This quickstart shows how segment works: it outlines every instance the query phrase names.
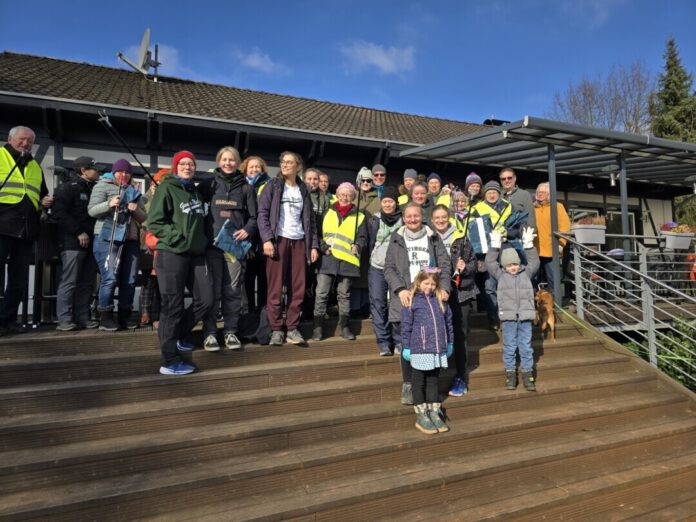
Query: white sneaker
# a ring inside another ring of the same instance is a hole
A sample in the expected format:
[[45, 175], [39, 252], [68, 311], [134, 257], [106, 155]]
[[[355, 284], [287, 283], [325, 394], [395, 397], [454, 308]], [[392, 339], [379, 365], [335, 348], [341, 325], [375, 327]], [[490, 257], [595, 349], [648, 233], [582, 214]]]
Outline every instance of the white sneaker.
[[203, 345], [205, 350], [209, 352], [216, 352], [220, 350], [219, 344], [215, 335], [209, 334], [205, 339]]
[[229, 350], [237, 350], [242, 348], [242, 344], [238, 338], [235, 334], [230, 332], [224, 335], [225, 347]]

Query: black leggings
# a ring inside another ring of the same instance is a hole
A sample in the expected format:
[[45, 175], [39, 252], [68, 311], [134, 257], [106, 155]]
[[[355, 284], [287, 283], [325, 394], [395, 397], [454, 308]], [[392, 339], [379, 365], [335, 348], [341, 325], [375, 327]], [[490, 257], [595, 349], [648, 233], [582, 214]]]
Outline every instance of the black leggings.
[[471, 310], [471, 302], [473, 301], [469, 300], [463, 303], [457, 303], [451, 306], [453, 314], [454, 344], [454, 354], [456, 369], [456, 377], [466, 380], [467, 356], [467, 345], [466, 341], [469, 334], [469, 318]]
[[411, 374], [412, 384], [413, 402], [415, 405], [438, 402], [438, 393], [440, 372], [439, 368], [426, 371], [418, 370], [412, 367]]

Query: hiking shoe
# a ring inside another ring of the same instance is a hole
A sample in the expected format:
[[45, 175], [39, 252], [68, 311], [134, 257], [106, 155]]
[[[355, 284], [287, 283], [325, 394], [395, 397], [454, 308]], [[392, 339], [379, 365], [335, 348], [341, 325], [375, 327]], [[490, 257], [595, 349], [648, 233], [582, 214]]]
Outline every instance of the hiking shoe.
[[73, 331], [78, 329], [78, 325], [74, 323], [57, 323], [59, 324], [55, 327], [57, 331], [66, 332]]
[[113, 332], [119, 330], [119, 325], [114, 318], [113, 310], [100, 310], [100, 321], [99, 330]]
[[184, 375], [189, 374], [194, 372], [196, 368], [182, 361], [178, 361], [168, 366], [160, 366], [160, 374], [167, 375]]
[[220, 347], [217, 339], [215, 335], [210, 334], [206, 336], [203, 344], [204, 350], [210, 352], [216, 352], [220, 350]]
[[528, 372], [522, 372], [522, 380], [524, 387], [527, 391], [536, 391], [535, 381], [532, 370]]
[[412, 385], [409, 381], [409, 383], [403, 383], [402, 385], [401, 404], [406, 405], [413, 405]]
[[402, 347], [402, 345], [398, 344], [400, 345], [395, 345], [394, 350], [394, 355], [401, 355]]
[[87, 322], [87, 323], [79, 325], [79, 328], [86, 329], [94, 329], [98, 328], [100, 324], [98, 321], [91, 320]]
[[428, 405], [428, 415], [431, 421], [439, 433], [443, 433], [451, 430], [444, 420], [444, 416], [440, 407], [440, 403], [432, 403]]
[[517, 386], [517, 374], [516, 370], [506, 370], [505, 375], [506, 373], [506, 388], [509, 390], [515, 390]]
[[323, 337], [323, 330], [322, 326], [315, 326], [313, 329], [312, 340], [315, 341], [321, 341]]
[[180, 352], [190, 352], [194, 350], [194, 344], [185, 340], [177, 340], [177, 350]]
[[413, 407], [416, 413], [416, 420], [415, 427], [422, 432], [428, 434], [437, 434], [438, 430], [428, 414], [427, 404], [421, 404]]
[[238, 338], [234, 333], [229, 332], [224, 335], [224, 340], [226, 349], [231, 350], [237, 350], [242, 348], [242, 344]]
[[297, 329], [292, 329], [294, 330], [288, 331], [287, 336], [286, 338], [289, 343], [297, 345], [305, 344], [305, 341], [301, 334]]
[[382, 356], [392, 356], [392, 353], [388, 345], [381, 345], [379, 348], [379, 355]]
[[284, 342], [284, 335], [282, 331], [273, 331], [269, 342], [270, 345], [282, 345]]
[[468, 392], [468, 388], [466, 383], [461, 378], [457, 377], [454, 380], [452, 387], [449, 392], [449, 396], [458, 397], [462, 396]]

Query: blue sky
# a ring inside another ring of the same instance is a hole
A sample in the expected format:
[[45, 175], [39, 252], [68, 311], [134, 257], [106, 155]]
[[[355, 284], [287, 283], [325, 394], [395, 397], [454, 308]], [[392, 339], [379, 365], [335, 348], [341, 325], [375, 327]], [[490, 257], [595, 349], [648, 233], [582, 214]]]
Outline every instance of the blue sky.
[[135, 56], [144, 28], [152, 28], [152, 42], [160, 45], [161, 74], [234, 86], [395, 111], [475, 122], [491, 117], [516, 121], [525, 115], [544, 116], [555, 92], [563, 91], [571, 81], [606, 73], [613, 65], [642, 61], [653, 73], [661, 71], [666, 40], [670, 34], [676, 38], [683, 64], [692, 73], [696, 72], [696, 2], [685, 0], [658, 2], [646, 0], [374, 1], [351, 0], [331, 1], [148, 1], [90, 2], [79, 0], [52, 1], [34, 0], [30, 12], [21, 13], [22, 24], [7, 15], [0, 24], [0, 49], [117, 67], [126, 67], [115, 58], [118, 51]]

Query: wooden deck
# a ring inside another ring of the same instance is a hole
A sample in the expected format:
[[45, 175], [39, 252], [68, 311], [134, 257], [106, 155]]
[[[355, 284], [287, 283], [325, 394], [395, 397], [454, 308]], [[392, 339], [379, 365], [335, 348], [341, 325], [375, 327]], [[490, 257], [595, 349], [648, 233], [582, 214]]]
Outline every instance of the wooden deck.
[[157, 340], [154, 332], [61, 334], [44, 331], [0, 339], [0, 520], [80, 521], [85, 520], [217, 520], [456, 521], [496, 518], [520, 520], [687, 520], [696, 513], [696, 417], [694, 396], [598, 333], [561, 322], [557, 342], [545, 341], [535, 332], [534, 343], [538, 367], [538, 392], [505, 391], [499, 339], [495, 333], [478, 327], [484, 319], [475, 314], [470, 342], [470, 394], [445, 401], [452, 431], [430, 437], [415, 430], [413, 408], [400, 405], [401, 377], [397, 358], [379, 357], [369, 322], [360, 323], [361, 334], [355, 343], [332, 338], [303, 348], [246, 345], [244, 352], [194, 353], [201, 372], [187, 377], [159, 376]]

